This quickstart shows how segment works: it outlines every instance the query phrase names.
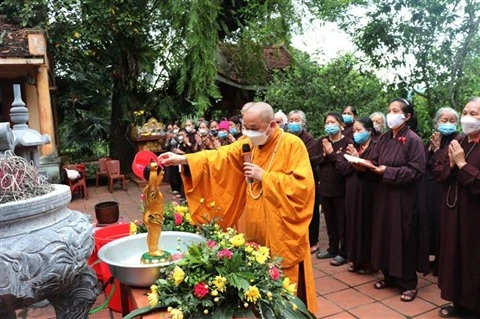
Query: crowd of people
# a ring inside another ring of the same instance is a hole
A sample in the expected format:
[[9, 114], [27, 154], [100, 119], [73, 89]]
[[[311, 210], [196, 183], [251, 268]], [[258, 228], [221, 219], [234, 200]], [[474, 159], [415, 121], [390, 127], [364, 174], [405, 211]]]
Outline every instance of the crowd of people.
[[[244, 105], [243, 120], [237, 116], [217, 121], [187, 121], [181, 125], [172, 123], [168, 128], [168, 138], [165, 146], [172, 154], [183, 155], [206, 150], [216, 150], [228, 159], [231, 154], [242, 151], [238, 140], [249, 141], [253, 147], [252, 155], [265, 150], [269, 155], [260, 163], [252, 159], [252, 164], [244, 164], [243, 169], [232, 162], [231, 175], [239, 170], [243, 177], [252, 177], [255, 182], [246, 186], [247, 201], [269, 196], [275, 191], [276, 201], [290, 200], [294, 195], [290, 187], [293, 182], [284, 176], [294, 175], [296, 169], [310, 168], [313, 182], [306, 184], [312, 191], [311, 203], [302, 202], [309, 210], [308, 244], [312, 255], [320, 259], [329, 259], [332, 267], [350, 263], [349, 271], [364, 274], [381, 271], [384, 278], [374, 283], [374, 289], [397, 288], [401, 291], [400, 299], [405, 302], [413, 301], [417, 295], [418, 273], [426, 274], [430, 272], [437, 276], [442, 298], [453, 303], [440, 309], [440, 317], [468, 316], [476, 318], [480, 315], [480, 190], [480, 97], [469, 99], [460, 116], [455, 110], [447, 107], [439, 109], [432, 123], [435, 133], [424, 143], [418, 133], [417, 120], [412, 102], [399, 98], [390, 101], [385, 114], [377, 112], [364, 117], [359, 116], [355, 107], [347, 106], [340, 112], [329, 112], [325, 117], [324, 136], [316, 138], [306, 130], [307, 118], [302, 110], [293, 110], [286, 115], [282, 111], [269, 115], [270, 107], [256, 106], [256, 115], [266, 120], [261, 124], [252, 125], [254, 119], [245, 122], [245, 116], [252, 116]], [[281, 168], [282, 177], [277, 176], [272, 185], [266, 183], [273, 175], [272, 161], [285, 134], [290, 140], [293, 135], [303, 142], [308, 158], [307, 163], [295, 153], [282, 151], [282, 161], [298, 167]], [[207, 162], [220, 160], [203, 154], [195, 157], [165, 155], [167, 170], [166, 175], [174, 191], [182, 200], [186, 197], [177, 163], [192, 165], [198, 157]], [[286, 235], [283, 248], [277, 249], [301, 263], [305, 262], [301, 240], [292, 244]], [[324, 214], [328, 238], [328, 247], [319, 248], [320, 209]], [[292, 219], [301, 218], [303, 224], [305, 216], [295, 215], [299, 202], [289, 208], [293, 212], [280, 225], [292, 223]], [[228, 184], [221, 195], [229, 198], [244, 189], [234, 184], [234, 194], [228, 194]], [[222, 190], [223, 181], [210, 181]], [[272, 217], [266, 214], [264, 222], [268, 223]], [[281, 205], [272, 203], [271, 209], [277, 209]], [[211, 166], [209, 172], [221, 169]], [[242, 202], [228, 203], [237, 207]], [[268, 144], [271, 138], [278, 142]], [[192, 185], [188, 184], [187, 189], [192, 190]], [[258, 213], [247, 218], [256, 218]], [[269, 152], [267, 145], [273, 145]]]

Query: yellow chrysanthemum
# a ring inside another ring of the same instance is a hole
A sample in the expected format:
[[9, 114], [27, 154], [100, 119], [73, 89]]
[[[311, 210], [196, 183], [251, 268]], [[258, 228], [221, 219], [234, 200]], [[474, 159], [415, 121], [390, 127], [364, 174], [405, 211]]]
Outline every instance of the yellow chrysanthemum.
[[214, 280], [213, 279], [213, 283], [217, 289], [221, 292], [222, 292], [226, 289], [225, 284], [226, 286], [227, 279], [225, 277], [221, 276], [216, 276]]
[[137, 232], [137, 226], [135, 222], [130, 222], [129, 227], [129, 234], [132, 235], [136, 234]]
[[191, 225], [195, 225], [195, 223], [191, 216], [191, 214], [187, 213], [185, 215], [185, 220]]
[[169, 312], [171, 319], [183, 319], [184, 317], [183, 312], [179, 309], [174, 308]]
[[173, 276], [175, 283], [176, 286], [180, 285], [183, 281], [185, 277], [185, 273], [179, 266], [175, 267], [175, 268], [173, 272]]
[[264, 246], [259, 246], [258, 251], [261, 254], [265, 255], [267, 259], [270, 255], [269, 254], [269, 248], [268, 248]]
[[253, 247], [251, 246], [247, 246], [245, 249], [246, 252], [250, 254], [254, 251]]
[[256, 261], [260, 264], [264, 264], [266, 261], [268, 256], [267, 256], [263, 254], [258, 251], [254, 252], [253, 251], [253, 256], [254, 256]]
[[149, 293], [147, 294], [147, 298], [149, 303], [152, 307], [157, 305], [158, 303], [158, 294], [156, 290]]
[[288, 293], [293, 295], [294, 294], [296, 293], [296, 285], [295, 283], [291, 284], [290, 281], [289, 277], [285, 277], [283, 281], [282, 286]]
[[216, 290], [212, 290], [211, 293], [212, 296], [217, 296], [218, 295], [218, 291]]
[[239, 234], [234, 236], [230, 239], [230, 243], [235, 247], [239, 247], [242, 246], [245, 242], [244, 234]]
[[244, 292], [244, 296], [246, 297], [247, 301], [255, 303], [261, 296], [261, 295], [257, 287], [255, 286], [249, 286], [248, 290]]

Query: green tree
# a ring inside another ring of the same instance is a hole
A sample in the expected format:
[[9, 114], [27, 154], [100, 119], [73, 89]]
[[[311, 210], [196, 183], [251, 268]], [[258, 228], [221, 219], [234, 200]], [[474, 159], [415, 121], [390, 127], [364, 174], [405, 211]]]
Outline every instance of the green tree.
[[324, 66], [320, 66], [310, 60], [309, 56], [296, 50], [294, 54], [295, 64], [287, 70], [276, 73], [268, 89], [264, 92], [258, 95], [258, 99], [264, 99], [268, 102], [277, 110], [281, 110], [288, 114], [290, 110], [298, 109], [305, 112], [307, 119], [308, 130], [318, 137], [324, 134], [324, 115], [330, 111], [341, 112], [345, 106], [352, 105], [356, 107], [360, 116], [367, 116], [376, 111], [385, 111], [388, 101], [386, 87], [372, 72], [358, 69], [358, 60], [350, 55], [343, 56]]
[[[468, 72], [465, 62], [471, 57], [478, 56], [478, 48], [472, 45], [478, 33], [480, 22], [480, 2], [473, 0], [462, 1], [452, 0], [419, 1], [415, 0], [374, 0], [370, 1], [358, 0], [331, 0], [327, 2], [312, 0], [310, 4], [319, 17], [337, 22], [351, 35], [359, 49], [368, 57], [373, 66], [394, 69], [409, 69], [409, 75], [405, 77], [399, 74], [397, 80], [425, 99], [431, 117], [439, 106], [449, 105], [454, 108], [460, 107], [463, 96], [464, 86], [468, 85], [463, 79]], [[345, 10], [336, 10], [332, 13], [329, 8], [340, 5]], [[358, 11], [365, 12], [362, 16], [353, 14]]]

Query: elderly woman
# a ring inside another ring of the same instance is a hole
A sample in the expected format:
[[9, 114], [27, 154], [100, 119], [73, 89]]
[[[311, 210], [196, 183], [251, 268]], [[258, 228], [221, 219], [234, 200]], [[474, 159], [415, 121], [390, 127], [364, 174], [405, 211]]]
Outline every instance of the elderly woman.
[[432, 134], [430, 139], [426, 146], [426, 172], [425, 176], [426, 198], [426, 204], [428, 221], [429, 243], [430, 255], [436, 257], [431, 263], [433, 274], [438, 275], [439, 244], [440, 228], [439, 230], [440, 210], [441, 203], [438, 199], [441, 197], [443, 186], [434, 179], [434, 166], [440, 155], [443, 151], [457, 135], [457, 126], [459, 117], [457, 112], [453, 109], [448, 107], [443, 107], [438, 110], [433, 121], [436, 132]]
[[288, 129], [287, 128], [288, 119], [286, 114], [281, 110], [278, 110], [274, 115], [275, 122], [276, 122], [278, 126], [284, 130]]
[[[311, 134], [305, 130], [306, 122], [306, 117], [304, 112], [300, 110], [292, 110], [288, 116], [288, 132], [298, 136], [304, 143], [308, 152], [316, 186], [318, 189], [318, 161], [315, 161], [315, 156], [318, 155], [318, 151], [317, 144], [312, 134]], [[317, 252], [319, 248], [318, 244], [319, 240], [320, 212], [319, 210], [320, 198], [318, 191], [315, 194], [315, 200], [312, 219], [309, 225], [309, 236], [310, 250], [312, 254]]]
[[413, 105], [405, 99], [398, 98], [391, 101], [388, 109], [387, 124], [391, 130], [380, 137], [375, 147], [372, 162], [377, 166], [373, 171], [379, 175], [380, 180], [377, 184], [374, 191], [375, 200], [373, 212], [372, 237], [372, 265], [374, 269], [380, 269], [385, 277], [374, 284], [374, 289], [382, 289], [396, 286], [401, 292], [400, 300], [404, 302], [411, 302], [416, 298], [418, 281], [417, 270], [425, 274], [429, 272], [428, 257], [428, 244], [426, 218], [424, 208], [424, 193], [423, 178], [426, 162], [423, 143], [421, 139], [415, 132], [417, 122], [415, 116]]
[[462, 135], [452, 140], [442, 153], [435, 165], [434, 173], [438, 181], [447, 183], [444, 195], [440, 200], [441, 208], [441, 217], [439, 275], [438, 283], [442, 298], [453, 302], [453, 304], [443, 307], [439, 312], [440, 317], [468, 316], [476, 318], [480, 318], [480, 233], [479, 229], [480, 221], [479, 209], [480, 205], [480, 97], [475, 97], [468, 102], [463, 110], [460, 122], [463, 132], [467, 135]]
[[371, 119], [373, 123], [374, 131], [371, 137], [375, 140], [377, 140], [380, 136], [382, 134], [386, 131], [387, 128], [385, 115], [381, 112], [375, 112], [370, 115], [370, 119]]

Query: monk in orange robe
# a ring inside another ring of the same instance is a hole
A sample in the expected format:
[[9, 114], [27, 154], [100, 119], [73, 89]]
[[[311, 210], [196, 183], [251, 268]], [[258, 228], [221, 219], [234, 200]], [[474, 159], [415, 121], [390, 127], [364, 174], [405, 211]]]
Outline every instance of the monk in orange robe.
[[[246, 241], [253, 241], [270, 248], [271, 256], [279, 256], [283, 258], [282, 265], [284, 274], [297, 284], [297, 296], [304, 301], [311, 312], [315, 313], [317, 305], [308, 233], [314, 202], [315, 184], [307, 150], [303, 142], [295, 135], [286, 133], [277, 126], [271, 106], [261, 102], [251, 102], [242, 107], [244, 137], [231, 144], [218, 149], [183, 155], [165, 153], [159, 156], [162, 165], [188, 165], [188, 174], [184, 168], [182, 175], [186, 196], [193, 219], [199, 223], [209, 222], [214, 218], [219, 218], [221, 227], [234, 227], [243, 213], [246, 222], [245, 233]], [[251, 151], [251, 163], [244, 162], [243, 144], [249, 144]]]

